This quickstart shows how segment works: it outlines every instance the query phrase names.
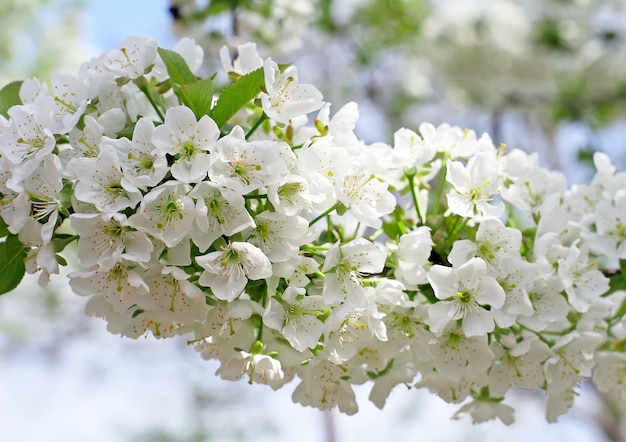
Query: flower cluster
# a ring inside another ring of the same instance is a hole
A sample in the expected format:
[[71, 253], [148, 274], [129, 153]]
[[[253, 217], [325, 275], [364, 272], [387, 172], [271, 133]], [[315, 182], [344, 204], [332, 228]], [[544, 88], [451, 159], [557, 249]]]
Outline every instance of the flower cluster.
[[619, 390], [624, 397], [626, 325], [626, 278], [621, 273], [626, 257], [626, 174], [617, 172], [605, 155], [594, 156], [598, 172], [590, 185], [568, 188], [562, 174], [539, 167], [537, 156], [494, 146], [490, 138], [454, 126], [421, 124], [418, 131], [398, 129], [391, 144], [365, 145], [354, 133], [358, 107], [351, 102], [332, 114], [315, 86], [299, 83], [297, 68], [261, 58], [252, 44], [241, 46], [235, 61], [224, 51], [221, 58], [233, 81], [217, 93], [211, 79], [195, 76], [204, 55], [191, 39], [183, 39], [172, 51], [161, 49], [151, 37], [133, 37], [82, 66], [77, 76], [55, 75], [50, 88], [34, 79], [6, 86], [0, 93], [6, 111], [0, 121], [0, 206], [3, 268], [10, 270], [9, 290], [18, 284], [23, 272], [39, 273], [42, 285], [66, 263], [60, 252], [74, 250], [82, 268], [69, 274], [71, 289], [88, 298], [87, 313], [106, 319], [110, 332], [133, 338], [185, 336], [205, 358], [219, 360], [218, 376], [281, 387], [297, 378], [292, 400], [305, 405], [354, 413], [358, 410], [352, 385], [372, 382], [370, 399], [380, 408], [398, 384], [427, 388], [450, 403], [466, 402], [459, 412], [480, 421], [496, 417], [510, 424], [513, 410], [501, 402], [512, 386], [544, 389], [547, 395], [546, 419], [553, 421], [570, 408], [578, 384], [589, 377], [601, 391]]
[[[437, 3], [424, 23], [422, 48], [429, 48], [428, 60], [445, 80], [448, 95], [490, 109], [498, 109], [503, 106], [525, 110], [550, 105], [556, 117], [578, 118], [589, 116], [597, 102], [610, 101], [619, 94], [615, 92], [622, 82], [626, 52], [623, 43], [626, 33], [623, 25], [626, 12], [624, 5], [602, 0], [576, 1], [576, 8], [562, 2], [550, 0], [537, 4], [524, 3], [508, 0], [492, 1], [488, 4], [478, 1], [445, 0]], [[574, 104], [573, 96], [584, 105]], [[557, 106], [562, 99], [564, 106]]]
[[305, 36], [315, 19], [320, 7], [319, 0], [255, 0], [244, 2], [225, 2], [220, 6], [195, 0], [170, 0], [170, 10], [173, 20], [173, 29], [177, 34], [192, 37], [205, 49], [218, 48], [225, 43], [232, 45], [243, 43], [247, 41], [254, 41], [262, 45], [264, 50], [276, 56], [285, 54], [303, 47]]

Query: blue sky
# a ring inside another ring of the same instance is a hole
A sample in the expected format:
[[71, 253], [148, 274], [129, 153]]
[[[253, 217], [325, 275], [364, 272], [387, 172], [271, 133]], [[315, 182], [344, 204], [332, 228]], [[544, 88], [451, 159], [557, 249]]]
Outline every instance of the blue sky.
[[86, 22], [84, 26], [84, 36], [86, 40], [97, 52], [94, 56], [109, 49], [117, 47], [127, 37], [131, 35], [151, 35], [157, 38], [161, 47], [172, 47], [177, 40], [171, 29], [171, 22], [168, 11], [169, 1], [165, 0], [87, 0], [85, 11]]

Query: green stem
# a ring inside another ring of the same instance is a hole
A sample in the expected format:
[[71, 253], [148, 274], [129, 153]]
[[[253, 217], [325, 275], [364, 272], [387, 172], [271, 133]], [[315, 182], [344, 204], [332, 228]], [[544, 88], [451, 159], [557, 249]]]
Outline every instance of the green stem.
[[321, 279], [325, 279], [325, 274], [322, 272], [318, 271], [312, 274], [320, 278]]
[[415, 207], [419, 218], [422, 225], [424, 225], [426, 221], [426, 215], [425, 210], [417, 193], [415, 187], [414, 179], [414, 175], [406, 175], [409, 185], [409, 187], [413, 201]]
[[268, 197], [267, 194], [259, 194], [257, 195], [243, 195], [243, 198], [247, 200], [259, 200], [264, 199], [265, 201]]
[[319, 250], [324, 251], [328, 251], [330, 247], [326, 246], [319, 246], [308, 244], [306, 245], [301, 246], [301, 249], [307, 251], [315, 251]]
[[255, 132], [262, 123], [264, 121], [269, 118], [267, 116], [264, 112], [246, 134], [245, 137], [246, 140]]
[[[259, 343], [262, 343], [263, 338], [264, 325], [262, 317], [259, 324], [256, 341], [253, 345], [253, 347]], [[267, 290], [264, 290], [262, 296], [261, 301], [261, 305], [265, 310], [265, 308], [267, 304], [267, 296], [268, 298]], [[262, 344], [261, 345], [261, 352], [262, 350]], [[254, 350], [250, 352], [254, 353]]]
[[458, 230], [460, 230], [467, 222], [467, 218], [461, 217], [462, 216], [457, 216], [452, 227], [449, 231], [449, 237], [452, 237], [456, 239], [458, 236]]
[[305, 253], [309, 255], [319, 257], [317, 258], [325, 259], [326, 257], [326, 255], [320, 252], [313, 250], [305, 250]]
[[327, 216], [333, 211], [335, 210], [337, 205], [335, 204], [324, 212], [315, 218], [309, 223], [309, 227], [313, 226], [316, 223]]
[[[370, 240], [373, 241], [384, 233], [384, 231], [383, 229], [379, 229], [371, 235], [369, 237]], [[407, 232], [405, 231], [401, 232], [403, 233], [403, 234]]]
[[440, 171], [441, 176], [439, 184], [439, 187], [437, 191], [437, 196], [435, 200], [433, 212], [436, 216], [439, 212], [442, 196], [443, 198], [443, 192], [445, 187], [446, 179], [446, 173], [447, 169], [446, 164], [446, 159], [445, 156], [442, 162], [442, 167]]
[[328, 215], [325, 217], [327, 226], [326, 231], [327, 242], [334, 242], [333, 239], [333, 227], [330, 216]]
[[[540, 333], [521, 324], [517, 323], [522, 329], [530, 332], [534, 334], [541, 341], [547, 345], [551, 348], [554, 346], [554, 342], [549, 340], [546, 338]], [[562, 333], [558, 335], [562, 336]], [[557, 334], [559, 333], [554, 333]]]
[[349, 239], [349, 240], [353, 240], [356, 239], [358, 234], [361, 227], [361, 223], [359, 222], [358, 222], [353, 234]]
[[147, 98], [151, 105], [154, 109], [162, 122], [165, 120], [164, 116], [162, 112], [158, 106], [149, 90], [147, 82], [144, 77], [139, 77], [144, 79], [140, 82], [139, 79], [135, 80], [135, 83], [138, 87], [144, 94]]

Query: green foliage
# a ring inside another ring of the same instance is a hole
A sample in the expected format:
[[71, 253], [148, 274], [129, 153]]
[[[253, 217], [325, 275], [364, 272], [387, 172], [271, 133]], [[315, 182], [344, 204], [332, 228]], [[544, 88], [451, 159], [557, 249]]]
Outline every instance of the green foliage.
[[[613, 293], [619, 290], [626, 290], [626, 260], [621, 259], [619, 263], [621, 269], [613, 274], [606, 275], [610, 277], [610, 289], [608, 293]], [[619, 309], [612, 318], [620, 319], [626, 315], [626, 298], [622, 303]]]
[[[375, 33], [368, 33], [370, 39], [377, 39], [379, 47], [391, 46], [399, 44], [405, 44], [415, 38], [419, 34], [423, 21], [427, 18], [429, 10], [428, 2], [419, 0], [386, 0], [382, 2], [375, 0], [366, 3], [357, 14], [359, 15], [366, 25], [374, 27], [380, 31]], [[381, 8], [381, 3], [385, 4]]]
[[[409, 50], [414, 49], [418, 41], [422, 26], [430, 11], [429, 1], [423, 0], [371, 0], [363, 3], [353, 15], [356, 22], [351, 21], [348, 26], [342, 30], [353, 42], [353, 46], [357, 51], [358, 61], [363, 65], [369, 65], [376, 62], [378, 55], [397, 46]], [[321, 15], [318, 20], [319, 26], [325, 31], [332, 33], [338, 32], [337, 26], [332, 17], [332, 0], [322, 3]]]
[[335, 31], [336, 27], [333, 19], [332, 10], [332, 0], [320, 0], [320, 3], [318, 7], [319, 14], [317, 24], [321, 30], [331, 33]]
[[538, 44], [545, 46], [551, 49], [563, 51], [567, 51], [571, 49], [568, 45], [566, 40], [563, 36], [560, 27], [559, 22], [551, 19], [545, 19], [539, 26], [536, 39]]
[[173, 86], [175, 92], [182, 104], [190, 108], [198, 120], [205, 115], [210, 115], [213, 98], [213, 78], [198, 79], [181, 56], [176, 52], [158, 47], [158, 51], [166, 66], [170, 79], [170, 86]]
[[[620, 290], [626, 290], [626, 260], [620, 259], [620, 271], [614, 275], [610, 275], [610, 293]], [[626, 314], [626, 310], [625, 312], [622, 314]]]
[[21, 87], [22, 83], [21, 81], [16, 81], [8, 84], [3, 87], [0, 91], [0, 114], [4, 116], [4, 117], [8, 117], [8, 112], [9, 108], [15, 105], [21, 104], [21, 100], [19, 96], [19, 91]]
[[593, 170], [594, 166], [593, 160], [596, 150], [590, 145], [581, 148], [577, 150], [576, 154], [576, 158], [578, 162], [582, 165], [587, 167]]
[[213, 111], [212, 119], [216, 122], [217, 126], [221, 128], [229, 121], [231, 117], [245, 105], [256, 97], [261, 91], [264, 86], [264, 72], [262, 68], [261, 68], [241, 77], [222, 91]]
[[175, 88], [178, 96], [182, 102], [184, 104], [192, 110], [197, 119], [200, 119], [202, 116], [211, 114], [211, 110], [213, 99], [213, 80], [208, 78], [201, 80]]
[[179, 19], [185, 22], [203, 22], [211, 17], [211, 16], [221, 14], [225, 12], [234, 10], [239, 5], [239, 0], [212, 0], [202, 8], [201, 8], [186, 16], [179, 17]]
[[186, 63], [182, 56], [175, 52], [174, 51], [161, 48], [158, 48], [158, 52], [165, 64], [171, 80], [178, 85], [185, 85], [194, 83], [198, 80]]
[[25, 268], [26, 250], [16, 235], [12, 235], [7, 236], [5, 241], [0, 242], [0, 274], [3, 276], [0, 279], [0, 295], [8, 292], [16, 288], [22, 280], [25, 273]]
[[392, 369], [393, 365], [393, 359], [391, 359], [387, 365], [383, 370], [375, 372], [376, 371], [367, 371], [368, 376], [372, 379], [377, 379], [385, 375]]
[[623, 103], [626, 98], [626, 92], [623, 85], [618, 85], [614, 91], [604, 91], [598, 94], [592, 91], [583, 78], [576, 78], [561, 82], [558, 95], [551, 107], [551, 117], [554, 122], [564, 121], [585, 121], [593, 128], [599, 128], [605, 126], [620, 117], [624, 116], [624, 108]]
[[7, 225], [1, 217], [0, 220], [0, 238], [3, 238], [9, 235], [10, 233]]

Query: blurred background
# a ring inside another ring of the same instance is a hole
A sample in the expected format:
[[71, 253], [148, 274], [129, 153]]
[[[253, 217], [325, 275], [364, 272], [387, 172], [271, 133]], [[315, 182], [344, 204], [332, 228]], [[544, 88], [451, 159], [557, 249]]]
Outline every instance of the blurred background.
[[[336, 110], [349, 101], [357, 101], [361, 115], [356, 133], [367, 142], [392, 142], [393, 131], [401, 127], [416, 129], [422, 121], [454, 124], [490, 134], [496, 143], [537, 153], [543, 166], [563, 171], [572, 183], [587, 182], [593, 173], [590, 160], [594, 151], [605, 151], [622, 170], [626, 163], [626, 0], [251, 0], [0, 0], [0, 85], [35, 75], [47, 80], [56, 72], [75, 73], [82, 62], [118, 46], [129, 35], [154, 35], [162, 47], [170, 48], [183, 36], [193, 37], [205, 50], [204, 76], [220, 70], [217, 53], [224, 44], [235, 52], [238, 44], [255, 40], [261, 56], [297, 65], [301, 81], [315, 84]], [[360, 410], [354, 417], [307, 408], [291, 403], [289, 385], [276, 393], [265, 386], [223, 381], [213, 375], [218, 366], [202, 360], [183, 340], [156, 341], [152, 338], [122, 339], [107, 332], [103, 321], [84, 316], [84, 300], [70, 292], [61, 275], [44, 290], [29, 278], [16, 290], [0, 298], [0, 441], [127, 441], [131, 442], [268, 441], [330, 442], [382, 440], [466, 441], [615, 441], [626, 440], [624, 403], [601, 395], [583, 383], [573, 409], [556, 424], [545, 424], [543, 392], [516, 391], [505, 401], [517, 409], [517, 422], [508, 427], [496, 422], [473, 426], [468, 420], [449, 420], [459, 406], [448, 405], [428, 392], [396, 388], [381, 411], [368, 402], [368, 386], [357, 389]]]

